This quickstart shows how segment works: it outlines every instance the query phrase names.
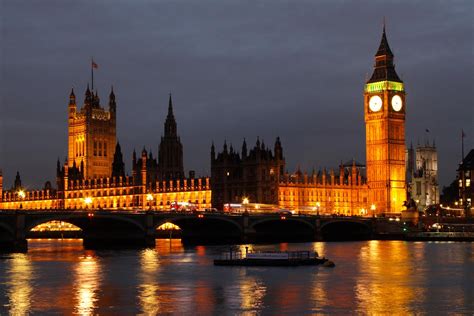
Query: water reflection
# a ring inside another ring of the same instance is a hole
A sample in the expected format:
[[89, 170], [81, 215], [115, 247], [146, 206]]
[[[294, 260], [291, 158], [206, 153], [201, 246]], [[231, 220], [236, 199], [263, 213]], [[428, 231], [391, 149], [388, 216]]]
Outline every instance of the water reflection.
[[158, 293], [160, 288], [156, 279], [156, 275], [159, 268], [159, 260], [158, 253], [153, 249], [147, 249], [140, 252], [140, 264], [141, 270], [139, 278], [138, 293], [138, 297], [141, 310], [145, 315], [156, 315], [160, 310], [160, 301]]
[[[416, 261], [414, 261], [408, 248], [409, 243], [398, 241], [389, 243], [378, 241], [370, 241], [363, 247], [361, 247], [359, 257], [359, 269], [360, 276], [357, 280], [355, 295], [359, 302], [358, 306], [359, 311], [374, 314], [390, 311], [396, 314], [402, 314], [409, 313], [411, 305], [415, 300], [423, 302], [425, 294], [423, 290], [412, 285], [412, 281], [421, 276], [413, 273], [415, 269]], [[417, 252], [417, 257], [421, 260], [422, 252]]]
[[85, 255], [76, 263], [74, 271], [75, 277], [75, 285], [74, 289], [75, 301], [75, 313], [82, 315], [92, 315], [98, 307], [97, 304], [101, 282], [102, 269], [101, 267], [100, 260], [90, 251], [85, 251]]
[[474, 272], [474, 245], [469, 243], [416, 243], [389, 241], [352, 242], [344, 243], [315, 243], [231, 246], [245, 253], [245, 249], [271, 251], [284, 249], [316, 251], [336, 262], [336, 268], [328, 269], [320, 266], [291, 268], [277, 267], [214, 267], [211, 260], [223, 251], [228, 251], [229, 246], [213, 246], [183, 247], [180, 240], [157, 240], [156, 249], [112, 251], [85, 251], [79, 241], [31, 241], [29, 254], [17, 254], [0, 257], [0, 314], [22, 315], [27, 314], [124, 314], [128, 315], [181, 314], [215, 315], [228, 314], [366, 314], [449, 314], [470, 314], [474, 308], [472, 297], [472, 276]]
[[262, 280], [254, 276], [248, 274], [246, 269], [240, 269], [240, 280], [239, 289], [238, 293], [240, 298], [240, 309], [245, 312], [257, 312], [261, 310], [263, 306], [263, 300], [265, 296], [267, 290], [262, 281]]
[[10, 315], [24, 315], [30, 313], [31, 303], [31, 298], [33, 290], [32, 284], [34, 271], [31, 261], [29, 259], [27, 254], [13, 254], [6, 272], [8, 279], [7, 285], [10, 310]]

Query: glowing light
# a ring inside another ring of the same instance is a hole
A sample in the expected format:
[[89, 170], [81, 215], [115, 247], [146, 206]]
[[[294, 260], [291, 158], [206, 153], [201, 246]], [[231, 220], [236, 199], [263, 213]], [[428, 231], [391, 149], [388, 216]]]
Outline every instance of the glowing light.
[[99, 261], [94, 256], [86, 256], [75, 266], [75, 278], [76, 282], [75, 295], [76, 302], [75, 313], [83, 315], [89, 315], [93, 314], [96, 307], [96, 303], [98, 299], [97, 294], [100, 287], [101, 279], [101, 266]]
[[26, 196], [26, 194], [24, 190], [19, 190], [17, 193], [19, 198], [24, 199]]
[[91, 197], [87, 197], [84, 199], [84, 202], [88, 207], [91, 203], [92, 205], [92, 199]]
[[161, 225], [156, 229], [160, 230], [178, 230], [182, 229], [178, 226], [172, 223], [168, 222], [165, 223]]
[[37, 226], [30, 230], [33, 231], [40, 231], [38, 232], [47, 231], [78, 231], [82, 230], [78, 227], [72, 224], [66, 222], [58, 221], [49, 221], [51, 222], [44, 223]]
[[246, 197], [244, 197], [242, 201], [242, 204], [246, 204], [244, 205], [249, 204], [249, 199]]
[[31, 262], [28, 256], [24, 254], [12, 254], [12, 260], [7, 260], [7, 268], [6, 275], [10, 277], [12, 280], [5, 283], [8, 287], [8, 291], [7, 293], [11, 310], [10, 311], [10, 315], [25, 315], [29, 314], [31, 305], [31, 295], [33, 291], [32, 283], [34, 280], [34, 270]]
[[399, 91], [403, 92], [404, 91], [404, 87], [403, 83], [390, 81], [378, 81], [380, 82], [375, 82], [366, 84], [365, 89], [366, 92], [377, 92], [386, 90]]
[[146, 199], [149, 203], [150, 202], [154, 200], [153, 195], [151, 194], [147, 194]]

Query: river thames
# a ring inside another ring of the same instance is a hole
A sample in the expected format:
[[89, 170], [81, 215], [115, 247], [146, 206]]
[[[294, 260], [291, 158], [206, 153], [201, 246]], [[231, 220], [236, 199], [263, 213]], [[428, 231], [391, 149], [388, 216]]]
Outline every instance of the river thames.
[[314, 250], [336, 262], [336, 268], [325, 268], [321, 266], [285, 267], [214, 267], [212, 260], [222, 252], [228, 250], [229, 246], [203, 246], [183, 247], [180, 240], [157, 239], [156, 249], [136, 250], [83, 250], [82, 241], [72, 239], [56, 240], [29, 240], [28, 254], [5, 254], [0, 256], [0, 315], [46, 314], [117, 315], [142, 314], [216, 315], [237, 314], [345, 314], [350, 313], [373, 314], [387, 313], [394, 314], [472, 314], [474, 310], [474, 243], [381, 241], [297, 243], [293, 244], [253, 245], [233, 246], [242, 249], [246, 246], [254, 250]]

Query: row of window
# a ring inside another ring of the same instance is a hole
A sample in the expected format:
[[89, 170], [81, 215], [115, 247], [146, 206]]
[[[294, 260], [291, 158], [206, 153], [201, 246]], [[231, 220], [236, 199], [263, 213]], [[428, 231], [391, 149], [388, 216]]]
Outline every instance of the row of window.
[[103, 141], [98, 141], [94, 140], [93, 147], [93, 155], [96, 156], [102, 156], [106, 157], [107, 155], [107, 142]]

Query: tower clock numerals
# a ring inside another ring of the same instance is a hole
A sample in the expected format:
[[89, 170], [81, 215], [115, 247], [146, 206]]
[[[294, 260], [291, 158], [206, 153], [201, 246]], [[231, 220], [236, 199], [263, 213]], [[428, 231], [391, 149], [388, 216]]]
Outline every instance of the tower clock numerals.
[[397, 112], [398, 112], [402, 109], [403, 105], [403, 103], [402, 98], [398, 95], [394, 95], [391, 100], [391, 105], [393, 110]]
[[377, 112], [381, 110], [382, 106], [382, 100], [380, 96], [376, 95], [375, 95], [371, 97], [369, 101], [369, 107], [372, 112]]

